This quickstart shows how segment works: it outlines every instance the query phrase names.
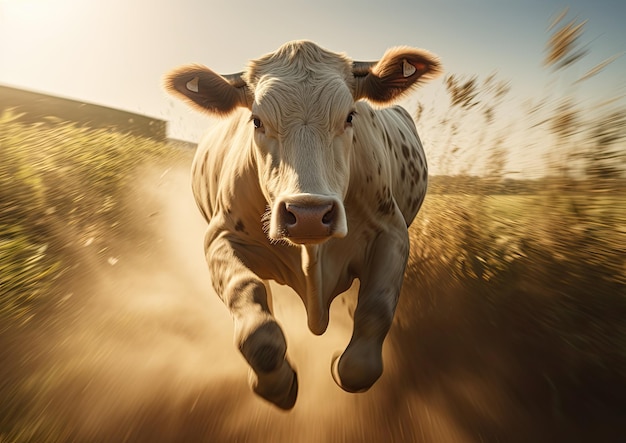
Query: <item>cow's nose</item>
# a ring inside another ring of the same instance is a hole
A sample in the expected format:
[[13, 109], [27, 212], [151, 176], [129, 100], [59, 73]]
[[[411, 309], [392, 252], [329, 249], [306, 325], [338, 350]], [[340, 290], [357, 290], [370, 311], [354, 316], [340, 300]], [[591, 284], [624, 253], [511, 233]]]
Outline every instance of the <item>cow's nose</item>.
[[325, 204], [311, 205], [300, 205], [292, 203], [284, 203], [281, 208], [282, 218], [286, 232], [289, 237], [306, 239], [307, 238], [321, 238], [330, 236], [336, 210], [333, 201]]
[[341, 238], [347, 236], [347, 223], [345, 211], [341, 200], [334, 196], [310, 194], [301, 193], [283, 196], [277, 199], [274, 205], [271, 216], [268, 235], [270, 239], [278, 240], [284, 239], [297, 244], [318, 244], [324, 242], [332, 237]]
[[313, 204], [306, 202], [281, 202], [278, 209], [278, 223], [282, 229], [284, 236], [297, 243], [306, 243], [323, 241], [332, 235], [336, 217], [337, 209], [334, 201], [330, 200], [326, 202]]

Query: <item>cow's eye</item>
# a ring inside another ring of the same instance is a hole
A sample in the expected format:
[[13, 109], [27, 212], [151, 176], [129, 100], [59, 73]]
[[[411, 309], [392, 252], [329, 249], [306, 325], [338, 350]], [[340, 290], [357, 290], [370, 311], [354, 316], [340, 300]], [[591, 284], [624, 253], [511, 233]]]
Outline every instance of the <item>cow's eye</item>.
[[356, 111], [353, 111], [349, 113], [346, 120], [346, 124], [347, 126], [351, 126], [353, 122], [353, 119], [356, 114]]
[[251, 120], [253, 123], [255, 129], [259, 129], [263, 127], [263, 124], [261, 120], [257, 117], [252, 116]]

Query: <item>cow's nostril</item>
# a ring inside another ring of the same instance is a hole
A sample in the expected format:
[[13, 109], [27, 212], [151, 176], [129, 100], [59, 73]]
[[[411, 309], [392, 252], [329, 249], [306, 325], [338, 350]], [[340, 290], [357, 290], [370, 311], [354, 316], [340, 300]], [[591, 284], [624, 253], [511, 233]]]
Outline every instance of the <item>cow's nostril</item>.
[[286, 226], [292, 226], [297, 223], [297, 219], [294, 213], [289, 210], [286, 203], [282, 203], [280, 207], [281, 217]]
[[326, 225], [327, 225], [331, 224], [335, 216], [335, 205], [333, 205], [329, 211], [325, 213], [323, 217], [322, 218], [322, 223]]
[[296, 217], [293, 213], [288, 211], [286, 215], [286, 221], [288, 225], [295, 225], [297, 221]]

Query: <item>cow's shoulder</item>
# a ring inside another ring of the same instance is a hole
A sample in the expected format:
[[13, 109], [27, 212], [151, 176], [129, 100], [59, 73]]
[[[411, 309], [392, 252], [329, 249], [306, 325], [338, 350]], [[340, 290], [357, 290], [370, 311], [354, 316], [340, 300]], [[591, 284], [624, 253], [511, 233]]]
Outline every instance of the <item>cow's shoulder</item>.
[[249, 112], [239, 111], [226, 118], [216, 121], [200, 143], [192, 164], [192, 189], [197, 202], [208, 221], [218, 213], [233, 221], [233, 229], [239, 232], [248, 231], [245, 221], [249, 219], [259, 220], [267, 207], [258, 182], [258, 175], [254, 159], [252, 133], [249, 129]]

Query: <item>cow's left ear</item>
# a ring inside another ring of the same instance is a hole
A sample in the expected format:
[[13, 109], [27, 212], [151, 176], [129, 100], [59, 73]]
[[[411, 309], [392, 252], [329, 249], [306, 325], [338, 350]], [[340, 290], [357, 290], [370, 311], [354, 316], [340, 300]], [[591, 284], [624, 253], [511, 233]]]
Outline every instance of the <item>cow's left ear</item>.
[[186, 65], [171, 71], [165, 78], [165, 89], [170, 93], [188, 103], [195, 109], [213, 114], [222, 115], [228, 114], [238, 107], [249, 107], [249, 91], [246, 83], [242, 77], [242, 73], [227, 75], [220, 75], [201, 65]]
[[353, 62], [352, 70], [355, 80], [353, 95], [356, 100], [365, 98], [378, 103], [386, 103], [398, 98], [422, 81], [436, 78], [441, 72], [441, 66], [438, 58], [426, 51], [407, 47], [397, 47], [388, 50], [378, 62]]

